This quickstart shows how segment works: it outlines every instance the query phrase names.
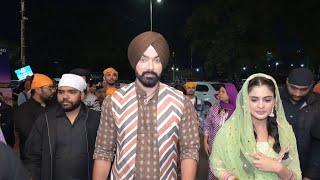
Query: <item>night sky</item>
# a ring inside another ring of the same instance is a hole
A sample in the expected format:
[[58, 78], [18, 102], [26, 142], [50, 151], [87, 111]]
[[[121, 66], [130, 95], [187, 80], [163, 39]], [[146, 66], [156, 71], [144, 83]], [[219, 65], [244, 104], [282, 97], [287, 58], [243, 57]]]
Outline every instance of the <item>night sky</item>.
[[[149, 0], [121, 0], [115, 1], [93, 0], [26, 0], [26, 15], [28, 19], [26, 23], [26, 34], [27, 56], [26, 63], [31, 66], [34, 71], [56, 77], [77, 67], [85, 67], [94, 72], [101, 72], [106, 68], [111, 66], [119, 70], [121, 78], [133, 77], [134, 73], [127, 59], [127, 48], [130, 41], [137, 35], [150, 29]], [[272, 50], [279, 57], [273, 61], [283, 60], [279, 68], [291, 63], [293, 53], [301, 49], [305, 60], [309, 58], [315, 62], [320, 55], [317, 51], [320, 25], [316, 23], [320, 14], [318, 10], [320, 6], [317, 0], [310, 0], [306, 2], [286, 0], [279, 1], [273, 0], [265, 2], [266, 7], [263, 6], [262, 13], [255, 14], [255, 10], [250, 11], [252, 19], [246, 39], [255, 43], [254, 38], [260, 37], [260, 45], [267, 45], [265, 51]], [[162, 33], [168, 42], [171, 52], [175, 52], [174, 63], [181, 68], [190, 68], [190, 59], [191, 55], [190, 40], [185, 37], [187, 19], [192, 15], [193, 10], [204, 3], [215, 2], [208, 0], [163, 0], [160, 4], [153, 0], [153, 30]], [[9, 44], [10, 47], [14, 47], [19, 50], [11, 53], [12, 61], [19, 59], [20, 35], [20, 0], [8, 0], [1, 2], [0, 9], [1, 24], [0, 29], [0, 43]], [[203, 62], [207, 60], [204, 54], [194, 54], [192, 67], [204, 66]], [[273, 22], [269, 24], [270, 34], [264, 37], [265, 26], [263, 16], [272, 17]], [[251, 0], [246, 0], [246, 4], [253, 9], [261, 7], [261, 3]], [[20, 63], [11, 62], [11, 72], [20, 66]], [[270, 44], [265, 43], [264, 39], [271, 39]], [[298, 62], [309, 64], [302, 59]], [[255, 18], [259, 26], [255, 28]]]
[[[150, 29], [149, 0], [122, 0], [116, 1], [94, 0], [31, 0], [26, 0], [26, 15], [29, 19], [26, 23], [27, 35], [27, 64], [31, 65], [35, 72], [41, 72], [52, 71], [53, 67], [61, 71], [67, 71], [75, 67], [88, 67], [93, 71], [102, 71], [105, 67], [112, 66], [126, 72], [130, 68], [128, 63], [124, 65], [123, 60], [115, 64], [109, 59], [118, 57], [108, 56], [101, 56], [98, 64], [92, 64], [89, 57], [90, 53], [83, 53], [85, 47], [97, 47], [96, 50], [102, 54], [106, 51], [120, 51], [121, 57], [118, 58], [126, 59], [126, 51], [130, 40], [140, 33]], [[163, 0], [160, 4], [153, 0], [153, 30], [159, 32], [165, 36], [169, 43], [171, 51], [175, 52], [176, 62], [182, 62], [189, 61], [190, 55], [189, 41], [183, 36], [186, 20], [192, 14], [192, 10], [202, 3], [207, 0]], [[15, 45], [20, 46], [20, 1], [16, 0], [4, 1], [0, 7], [1, 26], [0, 31], [0, 40], [4, 40]], [[186, 67], [191, 64], [183, 63]], [[94, 52], [91, 54], [100, 54]], [[92, 49], [88, 48], [88, 52]]]

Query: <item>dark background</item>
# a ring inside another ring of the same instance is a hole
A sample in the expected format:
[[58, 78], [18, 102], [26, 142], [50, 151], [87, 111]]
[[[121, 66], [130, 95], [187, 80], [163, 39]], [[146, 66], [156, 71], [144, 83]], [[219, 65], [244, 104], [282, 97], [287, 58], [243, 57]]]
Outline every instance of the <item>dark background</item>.
[[[160, 4], [153, 0], [153, 30], [159, 32], [164, 35], [170, 46], [171, 52], [175, 52], [175, 56], [171, 58], [171, 63], [164, 73], [171, 74], [170, 69], [173, 62], [182, 72], [184, 77], [192, 77], [200, 79], [239, 79], [257, 71], [269, 73], [275, 76], [285, 76], [290, 69], [303, 65], [310, 68], [317, 74], [319, 69], [319, 30], [320, 4], [317, 0], [296, 1], [283, 0], [279, 2], [275, 0], [263, 1], [241, 0], [163, 0]], [[85, 67], [94, 72], [101, 72], [106, 68], [111, 66], [119, 70], [120, 79], [131, 79], [134, 74], [127, 60], [127, 48], [130, 41], [138, 34], [150, 30], [149, 0], [122, 0], [116, 1], [94, 0], [26, 0], [26, 16], [28, 20], [26, 24], [26, 63], [32, 66], [34, 71], [57, 77], [75, 67]], [[6, 1], [2, 0], [0, 8], [1, 25], [0, 32], [0, 45], [9, 48], [10, 54], [11, 71], [17, 68], [21, 67], [19, 45], [20, 47], [20, 1], [16, 0]], [[196, 74], [192, 68], [199, 68], [200, 74]], [[267, 52], [271, 52], [272, 57], [267, 57]], [[246, 66], [246, 72], [242, 68]], [[280, 63], [275, 67], [276, 62]]]

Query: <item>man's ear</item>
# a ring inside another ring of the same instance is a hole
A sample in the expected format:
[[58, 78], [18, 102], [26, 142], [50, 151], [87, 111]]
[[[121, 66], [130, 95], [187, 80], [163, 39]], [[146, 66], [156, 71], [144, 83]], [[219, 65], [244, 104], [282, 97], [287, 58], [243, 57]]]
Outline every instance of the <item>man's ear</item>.
[[81, 92], [81, 101], [85, 101], [84, 100], [86, 96], [85, 92]]
[[37, 94], [41, 94], [41, 88], [36, 88], [34, 89]]

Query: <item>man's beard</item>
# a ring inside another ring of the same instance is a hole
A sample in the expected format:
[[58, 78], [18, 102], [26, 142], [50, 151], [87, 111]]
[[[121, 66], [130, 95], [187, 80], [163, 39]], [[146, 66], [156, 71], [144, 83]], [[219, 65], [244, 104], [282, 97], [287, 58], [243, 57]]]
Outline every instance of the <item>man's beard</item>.
[[[78, 108], [81, 104], [81, 99], [78, 99], [78, 100], [74, 102], [69, 102], [71, 101], [64, 100], [61, 102], [59, 102], [64, 110], [66, 112], [70, 112]], [[62, 103], [68, 103], [68, 104], [67, 106]]]
[[106, 81], [109, 86], [114, 86], [116, 82], [116, 80], [111, 81], [111, 80], [107, 81]]
[[[139, 75], [136, 71], [136, 76], [137, 78], [141, 83], [143, 85], [146, 87], [151, 88], [155, 86], [159, 81], [160, 80], [160, 76], [153, 71], [146, 71], [141, 74], [143, 75]], [[146, 73], [147, 75], [148, 73], [152, 74], [156, 77], [145, 77]]]
[[43, 93], [40, 95], [40, 99], [44, 102], [47, 103], [51, 101], [53, 98], [54, 94], [48, 95]]

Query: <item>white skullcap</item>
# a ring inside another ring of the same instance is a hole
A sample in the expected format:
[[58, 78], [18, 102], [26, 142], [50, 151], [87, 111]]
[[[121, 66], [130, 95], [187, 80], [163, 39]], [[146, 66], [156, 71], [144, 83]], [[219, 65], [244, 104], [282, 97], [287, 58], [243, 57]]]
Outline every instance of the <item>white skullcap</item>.
[[86, 83], [84, 79], [80, 76], [73, 74], [63, 74], [59, 82], [58, 87], [65, 86], [72, 87], [79, 90], [79, 91], [83, 92], [86, 88]]

